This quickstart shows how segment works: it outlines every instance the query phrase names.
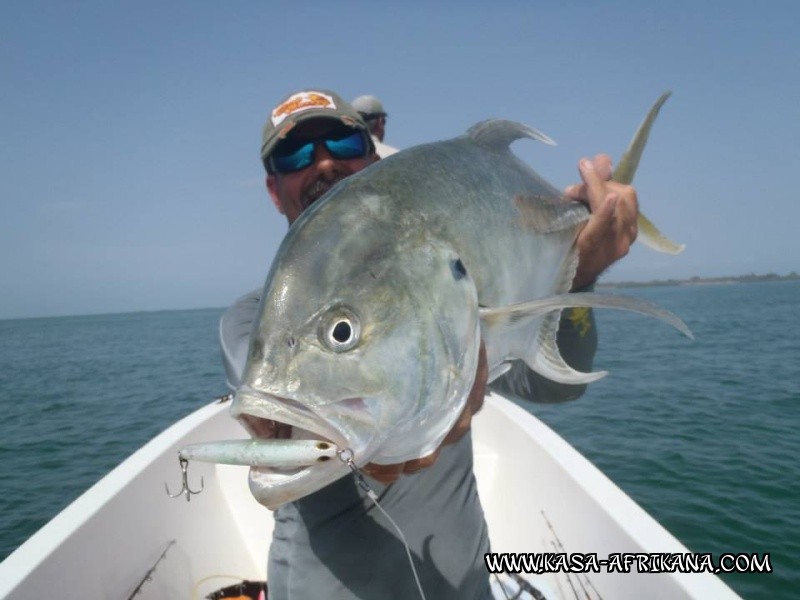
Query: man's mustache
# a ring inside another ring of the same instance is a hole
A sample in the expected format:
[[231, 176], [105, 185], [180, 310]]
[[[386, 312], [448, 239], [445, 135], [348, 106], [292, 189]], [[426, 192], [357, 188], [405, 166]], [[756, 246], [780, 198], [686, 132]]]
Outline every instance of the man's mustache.
[[303, 195], [306, 201], [306, 207], [318, 199], [323, 195], [340, 180], [344, 179], [345, 174], [338, 174], [331, 178], [320, 178], [314, 181], [305, 191]]

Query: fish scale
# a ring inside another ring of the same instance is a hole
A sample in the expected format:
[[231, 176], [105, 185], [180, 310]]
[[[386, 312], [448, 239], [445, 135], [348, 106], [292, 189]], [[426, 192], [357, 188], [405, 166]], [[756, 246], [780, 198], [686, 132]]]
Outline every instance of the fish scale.
[[[525, 125], [503, 120], [480, 122], [462, 136], [401, 151], [340, 182], [295, 221], [277, 253], [267, 279], [251, 340], [252, 349], [231, 410], [233, 417], [271, 419], [304, 431], [305, 437], [319, 437], [352, 454], [354, 465], [399, 463], [431, 454], [441, 443], [462, 410], [474, 382], [481, 340], [485, 343], [489, 371], [496, 377], [511, 361], [520, 359], [541, 375], [563, 383], [588, 383], [605, 373], [578, 373], [564, 362], [555, 343], [560, 309], [575, 306], [621, 308], [656, 317], [689, 334], [679, 318], [641, 299], [593, 294], [568, 294], [577, 264], [576, 236], [590, 214], [583, 204], [562, 199], [559, 192], [509, 151], [509, 143], [524, 137], [552, 144], [548, 137]], [[272, 508], [315, 491], [349, 472], [343, 461], [325, 461], [291, 474], [251, 469], [250, 487], [257, 500]], [[643, 122], [618, 170], [631, 179], [654, 118], [666, 98], [662, 96]]]

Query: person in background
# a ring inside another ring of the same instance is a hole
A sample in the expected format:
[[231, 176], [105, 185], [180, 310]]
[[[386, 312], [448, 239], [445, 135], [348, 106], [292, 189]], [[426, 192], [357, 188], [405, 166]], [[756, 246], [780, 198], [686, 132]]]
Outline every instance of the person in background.
[[[472, 467], [471, 417], [482, 405], [488, 375], [483, 348], [476, 380], [465, 409], [441, 447], [429, 457], [396, 465], [367, 465], [364, 470], [383, 507], [405, 533], [426, 597], [441, 600], [488, 600], [492, 598], [483, 557], [489, 550], [489, 539]], [[418, 598], [416, 583], [407, 562], [405, 548], [387, 519], [377, 511], [350, 475], [314, 493], [278, 508], [268, 562], [269, 599], [274, 600], [318, 598], [353, 600], [360, 598]], [[337, 182], [379, 160], [363, 117], [335, 93], [325, 90], [310, 90], [289, 95], [272, 110], [264, 128], [261, 155], [267, 174], [266, 187], [274, 204], [290, 224]], [[586, 289], [606, 267], [625, 254], [636, 235], [637, 198], [634, 188], [609, 181], [612, 166], [608, 156], [581, 160], [579, 168], [583, 183], [568, 188], [568, 195], [589, 205], [593, 214], [577, 239], [581, 263], [572, 289]], [[220, 341], [229, 384], [234, 390], [240, 382], [261, 291], [257, 290], [237, 300], [223, 315], [220, 325]], [[563, 319], [558, 346], [569, 363], [582, 370], [590, 369], [596, 347], [594, 324], [590, 319]], [[534, 401], [556, 401], [579, 396], [583, 386], [539, 385], [525, 365], [517, 365], [501, 379], [511, 392]]]
[[387, 114], [384, 110], [383, 105], [377, 97], [369, 95], [363, 95], [356, 98], [352, 101], [352, 106], [361, 116], [367, 125], [376, 148], [377, 153], [381, 158], [385, 158], [399, 151], [398, 150], [384, 143]]

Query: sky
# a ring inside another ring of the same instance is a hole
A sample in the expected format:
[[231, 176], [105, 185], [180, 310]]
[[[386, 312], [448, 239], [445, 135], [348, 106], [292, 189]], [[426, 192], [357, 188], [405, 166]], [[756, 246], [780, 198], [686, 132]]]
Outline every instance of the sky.
[[665, 256], [638, 245], [603, 277], [609, 281], [679, 278], [800, 271], [799, 210], [792, 179], [800, 170], [800, 2], [537, 2], [226, 2], [194, 1], [80, 2], [5, 0], [0, 13], [0, 318], [13, 318], [225, 306], [262, 283], [287, 226], [267, 197], [259, 155], [261, 128], [271, 108], [287, 94], [301, 89], [329, 88], [349, 99], [367, 93], [380, 96], [389, 115], [386, 142], [400, 148], [461, 135], [473, 123], [492, 116], [517, 120], [542, 130], [559, 143], [555, 148], [523, 140], [513, 145], [516, 153], [560, 189], [576, 181], [579, 158], [604, 151], [618, 158], [651, 104], [665, 89], [673, 92], [653, 130], [635, 182], [643, 212], [669, 236], [688, 246], [682, 256]]

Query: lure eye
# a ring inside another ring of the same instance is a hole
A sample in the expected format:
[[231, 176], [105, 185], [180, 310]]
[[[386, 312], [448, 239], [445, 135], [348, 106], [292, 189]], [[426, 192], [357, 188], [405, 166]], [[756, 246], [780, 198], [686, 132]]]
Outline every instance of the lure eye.
[[353, 348], [358, 344], [360, 337], [360, 324], [358, 319], [353, 312], [343, 307], [337, 307], [323, 321], [323, 325], [320, 332], [320, 336], [322, 343], [330, 349], [336, 352], [344, 352]]

